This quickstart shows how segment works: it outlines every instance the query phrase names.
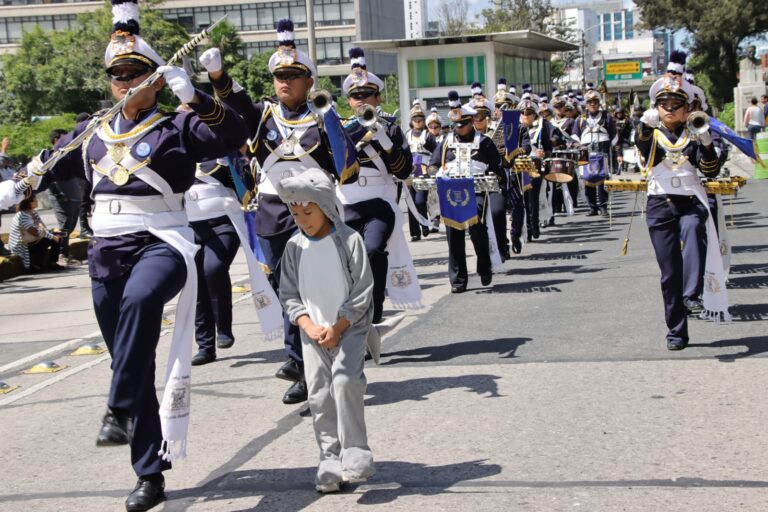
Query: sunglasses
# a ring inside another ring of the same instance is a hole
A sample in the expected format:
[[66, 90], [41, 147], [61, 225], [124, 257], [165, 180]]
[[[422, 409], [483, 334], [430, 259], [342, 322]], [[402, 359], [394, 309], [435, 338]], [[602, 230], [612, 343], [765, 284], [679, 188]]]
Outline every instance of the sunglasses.
[[354, 92], [350, 94], [350, 98], [357, 100], [364, 100], [371, 97], [372, 96], [374, 96], [374, 93], [370, 91], [362, 91], [360, 92]]
[[663, 109], [668, 112], [673, 112], [680, 109], [685, 106], [685, 102], [680, 102], [676, 101], [672, 102], [668, 102], [664, 101], [659, 103], [659, 106]]
[[306, 74], [298, 73], [291, 73], [289, 74], [275, 74], [274, 77], [275, 80], [285, 83], [290, 82], [299, 78], [302, 78], [307, 76]]
[[586, 102], [588, 105], [593, 104], [599, 104], [600, 102], [600, 101], [596, 99], [591, 99], [593, 100], [589, 100]]
[[147, 69], [136, 69], [138, 70], [129, 71], [121, 73], [109, 72], [107, 73], [111, 81], [116, 82], [130, 82], [148, 73], [150, 71]]

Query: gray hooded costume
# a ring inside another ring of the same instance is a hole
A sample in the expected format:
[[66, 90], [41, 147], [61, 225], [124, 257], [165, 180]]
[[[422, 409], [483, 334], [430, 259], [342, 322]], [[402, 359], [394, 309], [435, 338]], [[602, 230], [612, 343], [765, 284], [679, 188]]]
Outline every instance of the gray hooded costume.
[[[332, 489], [343, 481], [362, 481], [374, 472], [372, 455], [368, 445], [363, 408], [364, 394], [367, 382], [364, 373], [364, 358], [373, 315], [372, 297], [373, 279], [362, 237], [342, 222], [336, 207], [335, 186], [323, 170], [310, 169], [297, 176], [284, 179], [277, 186], [278, 196], [287, 204], [314, 202], [320, 207], [336, 228], [330, 235], [336, 247], [347, 282], [348, 295], [339, 309], [337, 318], [345, 317], [351, 325], [342, 335], [339, 345], [332, 349], [325, 349], [301, 331], [301, 336], [304, 354], [304, 368], [315, 433], [321, 453], [321, 461], [316, 480], [317, 490]], [[306, 301], [301, 298], [299, 277], [302, 254], [310, 239], [300, 230], [289, 240], [282, 258], [282, 272], [279, 292], [280, 300], [291, 323], [296, 324], [299, 317], [309, 314]], [[323, 272], [323, 268], [318, 267], [316, 272]]]

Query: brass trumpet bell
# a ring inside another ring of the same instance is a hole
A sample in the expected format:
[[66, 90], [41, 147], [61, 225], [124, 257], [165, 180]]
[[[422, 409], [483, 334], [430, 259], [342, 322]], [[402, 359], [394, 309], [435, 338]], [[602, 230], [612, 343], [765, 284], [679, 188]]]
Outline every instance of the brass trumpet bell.
[[328, 91], [320, 89], [311, 91], [308, 97], [307, 105], [312, 113], [321, 118], [332, 108], [332, 96]]
[[371, 128], [377, 123], [378, 119], [378, 115], [374, 106], [364, 104], [357, 109], [356, 114], [356, 118], [358, 122], [362, 127], [367, 128]]
[[691, 113], [688, 117], [687, 123], [688, 131], [694, 136], [698, 136], [709, 131], [710, 125], [709, 116], [705, 113], [701, 111], [697, 111]]

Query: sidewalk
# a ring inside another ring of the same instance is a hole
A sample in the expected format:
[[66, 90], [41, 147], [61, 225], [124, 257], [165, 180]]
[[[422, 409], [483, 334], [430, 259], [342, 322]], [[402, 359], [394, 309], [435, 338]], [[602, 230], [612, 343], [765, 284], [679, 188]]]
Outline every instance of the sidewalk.
[[[766, 389], [768, 385], [768, 306], [764, 292], [768, 284], [768, 227], [763, 207], [768, 201], [768, 182], [751, 182], [725, 211], [735, 213], [730, 231], [734, 252], [729, 293], [734, 322], [724, 326], [691, 320], [692, 346], [681, 352], [666, 352], [658, 272], [642, 217], [635, 215], [628, 257], [617, 256], [626, 233], [633, 194], [614, 194], [615, 225], [583, 216], [562, 218], [494, 277], [493, 288], [480, 287], [479, 278], [471, 272], [469, 290], [460, 296], [448, 293], [446, 241], [442, 234], [411, 245], [424, 292], [426, 309], [409, 317], [384, 343], [382, 366], [368, 368], [367, 423], [378, 472], [369, 482], [332, 496], [319, 496], [312, 486], [318, 456], [306, 405], [286, 406], [279, 401], [288, 385], [272, 376], [283, 360], [281, 346], [255, 340], [256, 322], [250, 301], [242, 294], [234, 310], [236, 344], [215, 363], [194, 369], [189, 457], [166, 474], [169, 500], [156, 511], [336, 511], [340, 510], [433, 511], [762, 511], [768, 508]], [[94, 445], [109, 383], [109, 359], [101, 356], [55, 358], [71, 368], [49, 375], [26, 375], [0, 370], [0, 380], [23, 387], [0, 397], [0, 437], [3, 441], [1, 511], [119, 511], [135, 480], [126, 448], [97, 449]], [[78, 324], [96, 329], [83, 306], [52, 326], [64, 339]], [[48, 307], [38, 281], [14, 283], [25, 287], [43, 310]], [[158, 386], [162, 385], [169, 338], [165, 335], [158, 350]], [[72, 274], [67, 284], [87, 298], [87, 276]], [[20, 320], [9, 316], [4, 324], [19, 331]], [[239, 256], [233, 277], [242, 276], [245, 268]], [[10, 294], [1, 294], [2, 307], [9, 307]]]

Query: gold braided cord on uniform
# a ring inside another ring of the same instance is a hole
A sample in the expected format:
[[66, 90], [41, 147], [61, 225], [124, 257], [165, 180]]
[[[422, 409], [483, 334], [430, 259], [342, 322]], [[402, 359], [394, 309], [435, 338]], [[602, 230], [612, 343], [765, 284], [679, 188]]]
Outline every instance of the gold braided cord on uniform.
[[406, 162], [406, 160], [402, 152], [400, 153], [399, 153], [397, 158], [394, 163], [391, 163], [391, 167], [393, 175], [394, 174], [396, 174], [402, 170]]
[[118, 141], [131, 138], [143, 132], [143, 131], [151, 129], [155, 123], [165, 116], [163, 115], [165, 114], [159, 113], [140, 123], [131, 130], [123, 134], [115, 134], [106, 119], [102, 124], [102, 134], [111, 140]]
[[216, 126], [222, 123], [225, 117], [225, 111], [219, 99], [215, 98], [213, 100], [213, 108], [211, 112], [207, 113], [198, 113], [199, 119], [209, 126]]
[[223, 99], [228, 97], [232, 91], [234, 82], [232, 78], [228, 76], [228, 80], [223, 89], [219, 89], [214, 86], [214, 91], [217, 96]]
[[197, 168], [197, 172], [198, 172], [200, 176], [210, 176], [215, 173], [224, 166], [221, 166], [223, 165], [217, 163], [217, 164], [211, 171], [207, 172], [203, 172], [201, 168], [201, 167], [200, 163], [196, 164]]

